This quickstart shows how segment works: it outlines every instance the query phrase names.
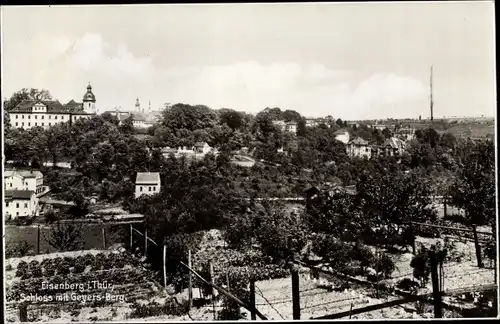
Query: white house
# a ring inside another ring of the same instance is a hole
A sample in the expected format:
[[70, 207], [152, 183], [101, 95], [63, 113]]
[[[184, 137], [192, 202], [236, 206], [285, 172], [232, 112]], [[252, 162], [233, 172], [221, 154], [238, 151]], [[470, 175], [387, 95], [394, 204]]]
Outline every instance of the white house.
[[43, 185], [43, 175], [40, 171], [22, 170], [6, 170], [4, 173], [4, 190], [27, 190], [34, 191], [36, 195], [43, 193], [45, 189]]
[[210, 152], [211, 148], [206, 142], [198, 142], [194, 145], [193, 150], [196, 154], [197, 153], [205, 154], [209, 152]]
[[292, 121], [285, 123], [285, 130], [288, 132], [295, 134], [297, 133], [297, 123], [293, 121]]
[[152, 195], [156, 194], [160, 192], [161, 185], [160, 174], [157, 172], [138, 172], [137, 175], [135, 185], [135, 199], [143, 195]]
[[359, 137], [354, 139], [347, 144], [347, 153], [349, 157], [362, 157], [371, 158], [371, 149], [368, 144], [368, 142]]
[[3, 175], [4, 181], [4, 190], [22, 190], [24, 186], [24, 180], [22, 176], [15, 171], [9, 170], [5, 170]]
[[348, 131], [344, 130], [339, 130], [334, 133], [335, 139], [345, 144], [348, 144], [350, 137]]
[[4, 209], [4, 215], [8, 218], [14, 219], [18, 217], [34, 216], [38, 216], [39, 212], [38, 205], [38, 200], [34, 191], [28, 190], [5, 190]]

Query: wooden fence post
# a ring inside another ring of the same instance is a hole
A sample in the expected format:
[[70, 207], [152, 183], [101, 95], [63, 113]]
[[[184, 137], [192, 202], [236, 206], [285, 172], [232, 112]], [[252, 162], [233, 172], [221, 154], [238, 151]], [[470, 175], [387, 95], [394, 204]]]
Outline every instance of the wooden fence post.
[[105, 229], [103, 224], [102, 227], [102, 235], [103, 249], [106, 249], [105, 234]]
[[447, 216], [447, 198], [445, 195], [443, 198], [443, 206], [444, 218], [448, 217]]
[[299, 279], [299, 275], [297, 269], [293, 268], [291, 272], [292, 278], [292, 296], [293, 316], [293, 320], [300, 320], [300, 300]]
[[37, 254], [40, 254], [40, 225], [38, 225], [37, 236]]
[[167, 286], [166, 268], [166, 244], [164, 244], [163, 249], [163, 270], [164, 284], [165, 289]]
[[[211, 292], [212, 290], [212, 295], [213, 313], [213, 317], [214, 321], [216, 320], [216, 316], [215, 299], [216, 289], [212, 287]], [[215, 284], [214, 271], [212, 262], [210, 262], [209, 265], [210, 276], [210, 280], [212, 284]]]
[[131, 223], [130, 226], [130, 251], [133, 252], [133, 227]]
[[479, 268], [483, 268], [484, 266], [482, 260], [481, 252], [481, 248], [479, 244], [478, 238], [477, 229], [475, 224], [473, 224], [473, 231], [476, 254], [477, 262]]
[[256, 314], [254, 310], [256, 309], [255, 292], [255, 281], [252, 277], [252, 279], [250, 279], [250, 305], [252, 309], [251, 314], [251, 320], [256, 320]]
[[148, 237], [147, 236], [147, 230], [146, 228], [144, 236], [145, 238], [144, 252], [144, 256], [147, 258]]
[[[193, 304], [192, 284], [192, 276], [191, 272], [189, 272], [188, 289], [189, 308], [190, 309], [192, 308]], [[188, 267], [191, 268], [192, 268], [191, 251], [189, 248], [188, 253]]]
[[19, 316], [20, 322], [28, 322], [27, 315], [27, 303], [22, 303], [20, 304], [19, 305]]
[[435, 251], [431, 251], [430, 255], [431, 275], [432, 284], [433, 292], [433, 296], [434, 310], [435, 318], [442, 318], [442, 296], [439, 287], [438, 263]]

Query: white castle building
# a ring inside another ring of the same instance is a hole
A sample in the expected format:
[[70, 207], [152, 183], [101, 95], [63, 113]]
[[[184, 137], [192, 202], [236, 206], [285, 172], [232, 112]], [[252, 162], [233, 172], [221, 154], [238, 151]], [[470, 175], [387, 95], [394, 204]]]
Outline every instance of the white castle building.
[[84, 95], [82, 102], [75, 102], [73, 99], [64, 105], [56, 100], [24, 100], [13, 109], [9, 113], [11, 127], [18, 128], [29, 129], [35, 127], [40, 127], [47, 128], [54, 125], [67, 122], [72, 123], [79, 119], [85, 118], [89, 119], [96, 115], [96, 99], [91, 87], [90, 82]]

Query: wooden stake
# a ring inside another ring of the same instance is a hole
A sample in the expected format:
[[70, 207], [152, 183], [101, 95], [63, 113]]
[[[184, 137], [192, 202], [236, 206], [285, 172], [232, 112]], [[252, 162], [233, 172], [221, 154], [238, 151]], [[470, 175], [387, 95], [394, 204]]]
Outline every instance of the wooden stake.
[[436, 254], [433, 250], [430, 255], [431, 271], [431, 275], [433, 291], [433, 296], [434, 310], [435, 318], [442, 318], [442, 298], [441, 293], [439, 287], [438, 262], [437, 261]]
[[483, 268], [484, 266], [482, 260], [481, 252], [481, 248], [479, 244], [478, 238], [476, 225], [474, 223], [473, 228], [474, 240], [476, 253], [477, 263], [479, 268]]
[[[212, 290], [212, 297], [213, 311], [213, 315], [214, 321], [216, 320], [216, 316], [215, 301], [215, 290], [212, 286], [211, 292]], [[210, 276], [210, 280], [212, 284], [215, 284], [214, 275], [214, 271], [212, 262], [209, 263]]]
[[299, 275], [297, 270], [296, 269], [292, 269], [291, 276], [292, 274], [292, 296], [293, 316], [293, 320], [300, 320], [300, 300], [299, 279]]
[[227, 286], [227, 290], [230, 291], [230, 285], [228, 272], [226, 272], [226, 276]]
[[147, 259], [147, 249], [148, 241], [147, 232], [147, 228], [145, 231], [145, 236], [144, 234], [145, 240], [144, 255]]
[[105, 234], [105, 229], [103, 224], [102, 229], [102, 235], [103, 249], [106, 249]]
[[38, 225], [37, 236], [37, 254], [40, 254], [40, 225]]
[[131, 223], [130, 225], [130, 250], [132, 253], [133, 249], [133, 227]]
[[[188, 289], [189, 308], [190, 310], [193, 306], [192, 285], [192, 277], [191, 272], [189, 272]], [[188, 267], [191, 268], [192, 268], [191, 259], [191, 251], [189, 248], [188, 253]]]
[[166, 268], [166, 244], [164, 244], [163, 249], [163, 270], [164, 284], [165, 289], [167, 286]]
[[27, 303], [22, 303], [20, 304], [19, 305], [19, 314], [20, 322], [28, 322], [27, 315]]
[[[255, 309], [256, 305], [255, 298], [255, 281], [256, 280], [252, 279], [250, 281], [250, 305], [252, 309]], [[252, 311], [251, 314], [251, 320], [256, 320], [256, 315], [255, 311]]]

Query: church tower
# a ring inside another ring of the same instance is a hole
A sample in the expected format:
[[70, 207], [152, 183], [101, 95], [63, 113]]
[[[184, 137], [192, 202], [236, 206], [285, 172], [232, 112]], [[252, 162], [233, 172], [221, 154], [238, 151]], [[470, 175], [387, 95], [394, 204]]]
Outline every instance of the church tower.
[[87, 92], [84, 94], [83, 99], [83, 109], [85, 113], [91, 114], [95, 114], [96, 112], [96, 108], [95, 106], [96, 100], [95, 96], [92, 91], [92, 88], [89, 81], [89, 83], [87, 87]]
[[139, 113], [142, 113], [140, 105], [139, 98], [137, 97], [135, 105], [135, 111]]

